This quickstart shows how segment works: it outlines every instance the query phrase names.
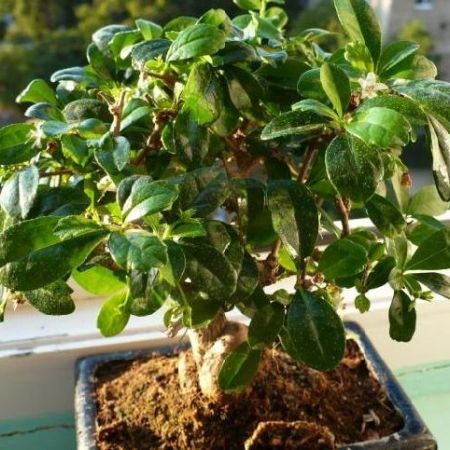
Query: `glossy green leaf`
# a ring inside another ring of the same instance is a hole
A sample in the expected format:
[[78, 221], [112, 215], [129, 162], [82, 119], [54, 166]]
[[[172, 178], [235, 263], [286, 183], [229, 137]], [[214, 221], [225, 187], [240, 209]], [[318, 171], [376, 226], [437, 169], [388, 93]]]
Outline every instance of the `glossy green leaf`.
[[368, 261], [368, 257], [367, 252], [363, 246], [347, 238], [345, 239], [339, 239], [330, 244], [325, 250], [320, 259], [319, 264], [319, 271], [323, 273], [328, 280], [350, 277], [359, 273], [363, 270]]
[[396, 265], [396, 261], [394, 257], [390, 256], [386, 256], [381, 259], [369, 273], [365, 285], [366, 290], [370, 290], [378, 288], [388, 283], [392, 271]]
[[288, 310], [286, 326], [286, 337], [289, 343], [285, 345], [286, 339], [282, 338], [282, 342], [291, 357], [317, 370], [326, 371], [334, 369], [340, 362], [344, 355], [345, 347], [345, 333], [342, 321], [332, 306], [325, 300], [310, 292], [304, 291], [297, 291]]
[[22, 163], [32, 158], [39, 150], [32, 141], [31, 134], [34, 129], [34, 125], [30, 123], [20, 123], [18, 124], [13, 124], [0, 128], [0, 165], [6, 165]]
[[162, 35], [163, 30], [161, 26], [149, 20], [141, 19], [136, 19], [136, 25], [141, 33], [145, 40], [152, 40], [158, 38]]
[[116, 232], [112, 233], [108, 242], [108, 248], [114, 261], [121, 267], [127, 270], [148, 271], [153, 268], [164, 266], [167, 262], [167, 251], [165, 245], [161, 242], [159, 238], [143, 230], [135, 231], [130, 230], [124, 234]]
[[386, 236], [391, 237], [402, 232], [406, 226], [406, 222], [401, 212], [388, 200], [378, 194], [374, 194], [365, 204], [368, 215], [371, 220], [382, 233]]
[[328, 98], [322, 86], [320, 74], [321, 73], [320, 69], [316, 68], [314, 69], [308, 70], [303, 73], [298, 80], [297, 87], [298, 92], [300, 93], [302, 97], [313, 99], [320, 101], [324, 101]]
[[80, 165], [84, 167], [90, 158], [91, 154], [88, 146], [86, 141], [78, 137], [79, 136], [68, 134], [61, 137], [62, 150], [65, 157], [72, 159], [75, 163]]
[[438, 120], [431, 116], [429, 118], [429, 143], [433, 161], [432, 169], [436, 187], [442, 200], [446, 202], [450, 201], [450, 134]]
[[133, 44], [140, 41], [142, 37], [141, 33], [137, 30], [130, 30], [116, 33], [112, 39], [108, 44], [114, 58], [117, 62], [118, 66], [121, 67], [122, 60], [126, 59], [129, 55], [131, 53]]
[[231, 263], [226, 259], [224, 255], [211, 245], [205, 244], [196, 241], [182, 242], [182, 248], [186, 256], [186, 267], [185, 274], [198, 289], [204, 292], [211, 298], [223, 301], [229, 298], [235, 292], [237, 283], [237, 274]]
[[438, 270], [450, 268], [450, 230], [446, 229], [442, 229], [434, 233], [420, 244], [411, 258], [408, 262], [406, 268], [409, 270]]
[[429, 273], [416, 273], [412, 274], [413, 277], [432, 291], [450, 300], [450, 277], [444, 274], [428, 272]]
[[126, 222], [131, 222], [139, 219], [145, 216], [153, 214], [170, 208], [178, 195], [178, 190], [176, 185], [172, 184], [165, 180], [152, 181], [150, 177], [142, 176], [135, 180], [132, 186], [127, 199], [123, 204], [122, 209], [123, 216]]
[[383, 177], [383, 167], [380, 153], [376, 148], [367, 146], [362, 140], [348, 136], [338, 136], [331, 142], [326, 151], [325, 157], [326, 169], [329, 179], [341, 195], [347, 196], [356, 201], [370, 198], [374, 193], [379, 183]]
[[369, 50], [375, 63], [377, 63], [381, 50], [381, 32], [379, 23], [374, 12], [365, 0], [334, 0], [335, 7], [340, 21], [344, 29], [352, 40], [364, 43]]
[[233, 4], [234, 3], [240, 8], [246, 10], [259, 10], [261, 6], [261, 0], [233, 0]]
[[102, 80], [113, 80], [115, 73], [115, 67], [113, 59], [106, 55], [99, 49], [95, 43], [91, 43], [87, 49], [87, 59], [89, 63], [90, 67]]
[[326, 117], [332, 120], [340, 119], [339, 118], [336, 113], [329, 107], [323, 103], [317, 100], [313, 99], [306, 99], [298, 102], [292, 105], [292, 110], [309, 111], [319, 115]]
[[20, 93], [16, 99], [16, 103], [28, 103], [26, 102], [35, 103], [44, 102], [54, 106], [57, 105], [57, 101], [55, 93], [51, 87], [47, 83], [47, 82], [41, 79], [35, 79], [29, 83], [27, 87]]
[[379, 148], [388, 148], [394, 146], [404, 146], [409, 140], [409, 135], [411, 131], [411, 126], [402, 114], [394, 110], [383, 107], [374, 107], [357, 114], [353, 121], [346, 125], [347, 131], [359, 138], [369, 145], [373, 145]]
[[201, 125], [209, 124], [218, 118], [222, 108], [220, 91], [221, 85], [217, 76], [214, 72], [212, 66], [207, 63], [200, 63], [194, 66], [190, 74], [183, 92], [183, 96], [185, 103], [184, 107], [189, 112], [192, 119]]
[[125, 289], [126, 285], [123, 273], [119, 272], [115, 272], [101, 265], [94, 265], [85, 270], [80, 271], [75, 269], [72, 273], [72, 277], [78, 285], [88, 292], [98, 296], [110, 295], [118, 291]]
[[156, 59], [156, 58], [165, 56], [171, 44], [171, 41], [167, 39], [153, 39], [155, 40], [145, 41], [134, 45], [131, 52], [132, 64], [135, 69], [143, 71], [147, 62]]
[[162, 277], [172, 286], [176, 286], [181, 279], [183, 275], [186, 268], [186, 258], [181, 246], [177, 243], [173, 241], [168, 240], [164, 242], [166, 246], [167, 252], [167, 261], [165, 265], [160, 268], [160, 272]]
[[290, 135], [310, 135], [319, 134], [325, 130], [327, 121], [322, 117], [310, 111], [301, 111], [297, 110], [280, 114], [265, 126], [261, 134], [261, 140], [267, 140]]
[[126, 303], [127, 291], [123, 290], [115, 294], [104, 303], [101, 308], [97, 318], [97, 328], [99, 329], [103, 336], [108, 337], [114, 336], [120, 333], [126, 326], [128, 322], [130, 314], [126, 310]]
[[22, 222], [7, 229], [0, 236], [0, 283], [10, 288], [23, 291], [37, 289], [47, 285], [63, 277], [82, 264], [99, 243], [104, 239], [108, 232], [103, 230], [87, 233], [71, 239], [61, 240], [53, 231], [61, 218], [54, 216], [48, 216]]
[[319, 225], [318, 212], [314, 197], [307, 187], [303, 186], [296, 182], [287, 180], [271, 181], [268, 190], [269, 208], [272, 215], [273, 226], [290, 255], [295, 258], [305, 258], [311, 254], [314, 249], [318, 236]]
[[271, 303], [257, 310], [250, 323], [248, 333], [248, 342], [252, 347], [261, 346], [263, 347], [271, 344], [276, 338], [279, 333], [282, 326], [283, 326], [285, 314], [284, 307], [279, 303]]
[[400, 342], [409, 342], [412, 338], [415, 332], [416, 326], [416, 314], [415, 305], [406, 293], [400, 290], [401, 291], [395, 291], [393, 299], [389, 310], [390, 336], [393, 339]]
[[80, 216], [70, 215], [71, 216], [64, 217], [59, 220], [53, 231], [61, 240], [71, 239], [79, 236], [93, 232], [101, 231], [105, 231], [105, 229], [102, 225], [98, 223], [93, 220]]
[[36, 308], [39, 312], [49, 315], [64, 315], [71, 314], [75, 309], [75, 305], [72, 299], [71, 295], [73, 291], [66, 283], [65, 281], [59, 280], [42, 288], [24, 292], [24, 295], [28, 302]]
[[31, 166], [14, 173], [11, 178], [9, 178], [2, 188], [0, 196], [0, 205], [3, 209], [10, 216], [17, 219], [25, 219], [32, 208], [37, 193], [39, 181], [39, 172], [36, 166]]
[[256, 349], [252, 349], [248, 343], [244, 342], [227, 356], [222, 365], [219, 373], [218, 380], [220, 388], [225, 392], [230, 393], [238, 393], [244, 390], [250, 383], [256, 374], [261, 357], [261, 350]]
[[425, 186], [417, 191], [410, 200], [407, 211], [410, 215], [421, 215], [438, 216], [445, 213], [449, 208], [449, 203], [442, 200], [435, 186], [430, 184], [429, 186]]
[[212, 55], [221, 49], [225, 47], [225, 33], [213, 25], [205, 24], [197, 24], [191, 26], [180, 32], [172, 44], [168, 51], [166, 59], [169, 62], [184, 60], [205, 55]]
[[344, 56], [346, 60], [350, 63], [352, 67], [358, 70], [363, 73], [367, 73], [374, 72], [374, 65], [372, 57], [366, 45], [361, 42], [355, 41], [348, 43], [345, 47], [345, 52]]
[[321, 83], [324, 90], [331, 102], [334, 108], [341, 117], [347, 109], [350, 101], [351, 95], [350, 82], [348, 77], [344, 71], [339, 66], [325, 62], [321, 67], [320, 74]]
[[355, 307], [361, 314], [368, 312], [370, 309], [371, 304], [369, 299], [363, 294], [359, 294], [355, 299]]
[[380, 76], [382, 77], [386, 74], [393, 71], [404, 59], [413, 54], [420, 48], [420, 45], [414, 42], [402, 41], [396, 41], [386, 46], [383, 50], [378, 64]]

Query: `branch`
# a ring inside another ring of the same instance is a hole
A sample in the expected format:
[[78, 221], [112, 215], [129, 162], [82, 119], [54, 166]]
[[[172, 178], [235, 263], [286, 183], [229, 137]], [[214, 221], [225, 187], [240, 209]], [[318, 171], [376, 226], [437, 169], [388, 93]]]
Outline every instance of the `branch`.
[[349, 218], [349, 200], [346, 198], [342, 198], [341, 196], [337, 196], [336, 199], [336, 206], [341, 217], [342, 229], [342, 234], [344, 237], [349, 235], [350, 233]]
[[68, 169], [63, 169], [59, 170], [56, 170], [52, 172], [40, 172], [39, 176], [42, 178], [49, 177], [64, 175], [72, 175], [73, 173], [73, 171]]
[[306, 183], [310, 174], [311, 169], [319, 151], [319, 142], [316, 142], [310, 146], [306, 152], [297, 178], [298, 182], [302, 184]]
[[112, 106], [111, 106], [110, 110], [113, 116], [113, 121], [111, 127], [111, 131], [114, 137], [120, 136], [121, 118], [126, 96], [126, 91], [122, 90], [119, 97], [118, 101]]

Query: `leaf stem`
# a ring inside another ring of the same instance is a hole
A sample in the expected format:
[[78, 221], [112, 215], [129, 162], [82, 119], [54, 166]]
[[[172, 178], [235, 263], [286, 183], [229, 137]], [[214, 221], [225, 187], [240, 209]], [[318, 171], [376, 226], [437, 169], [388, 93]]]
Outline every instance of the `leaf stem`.
[[122, 114], [126, 95], [126, 91], [122, 90], [119, 97], [118, 101], [110, 108], [110, 110], [113, 116], [113, 121], [111, 127], [111, 131], [114, 137], [120, 136], [121, 118]]
[[312, 166], [316, 158], [319, 151], [319, 144], [320, 143], [316, 142], [310, 146], [306, 152], [298, 175], [297, 180], [302, 184], [306, 183], [310, 174]]

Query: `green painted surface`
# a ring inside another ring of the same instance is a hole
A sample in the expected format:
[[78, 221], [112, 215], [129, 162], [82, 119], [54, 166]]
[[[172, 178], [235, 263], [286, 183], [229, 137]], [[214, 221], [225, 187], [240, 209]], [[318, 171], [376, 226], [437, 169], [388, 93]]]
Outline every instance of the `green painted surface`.
[[[450, 425], [450, 362], [447, 362], [400, 370], [395, 373], [403, 387], [414, 403], [419, 412], [437, 439], [440, 450], [450, 450], [450, 434], [448, 430]], [[0, 450], [76, 450], [73, 411], [66, 411], [42, 416], [12, 421], [4, 421], [0, 423]]]
[[20, 420], [2, 421], [0, 424], [0, 450], [76, 450], [73, 411], [67, 411], [38, 416]]
[[441, 450], [450, 450], [450, 435], [449, 431], [450, 423], [450, 362], [443, 362], [412, 368], [397, 371], [396, 374], [401, 384], [411, 399], [425, 422], [428, 426], [435, 437]]

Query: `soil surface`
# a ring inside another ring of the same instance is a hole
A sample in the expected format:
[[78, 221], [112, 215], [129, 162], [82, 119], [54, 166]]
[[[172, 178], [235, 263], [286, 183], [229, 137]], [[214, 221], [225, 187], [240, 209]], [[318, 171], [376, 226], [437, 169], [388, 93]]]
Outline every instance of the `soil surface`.
[[178, 355], [164, 356], [157, 355], [129, 362], [111, 362], [98, 368], [96, 375], [97, 422], [98, 426], [97, 441], [100, 450], [259, 450], [267, 449], [290, 450], [330, 450], [346, 444], [383, 437], [401, 429], [404, 422], [392, 405], [384, 391], [370, 373], [356, 343], [348, 340], [346, 356], [338, 368], [328, 373], [321, 373], [301, 365], [279, 350], [267, 351], [264, 362], [252, 386], [239, 396], [221, 404], [210, 403], [201, 395], [195, 383], [181, 393], [177, 365]]

